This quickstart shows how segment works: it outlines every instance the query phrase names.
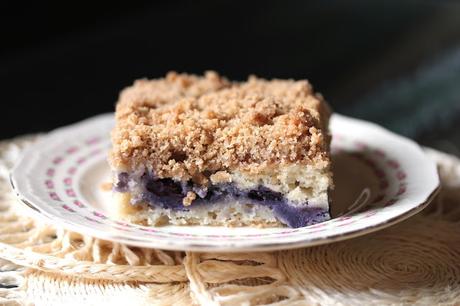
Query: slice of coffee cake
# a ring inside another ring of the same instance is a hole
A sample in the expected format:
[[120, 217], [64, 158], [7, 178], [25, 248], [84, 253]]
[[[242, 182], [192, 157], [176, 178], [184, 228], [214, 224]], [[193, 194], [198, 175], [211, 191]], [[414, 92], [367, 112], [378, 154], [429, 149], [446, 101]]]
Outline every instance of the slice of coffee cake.
[[113, 148], [110, 157], [110, 163], [114, 173], [115, 212], [118, 217], [128, 221], [155, 226], [163, 224], [185, 225], [190, 224], [236, 226], [278, 226], [301, 227], [330, 219], [328, 192], [332, 185], [330, 166], [328, 123], [330, 112], [322, 97], [314, 93], [308, 81], [278, 80], [267, 80], [250, 77], [246, 83], [231, 83], [211, 71], [203, 77], [183, 74], [169, 73], [165, 79], [136, 81], [134, 85], [122, 91], [116, 110], [116, 125], [112, 133]]

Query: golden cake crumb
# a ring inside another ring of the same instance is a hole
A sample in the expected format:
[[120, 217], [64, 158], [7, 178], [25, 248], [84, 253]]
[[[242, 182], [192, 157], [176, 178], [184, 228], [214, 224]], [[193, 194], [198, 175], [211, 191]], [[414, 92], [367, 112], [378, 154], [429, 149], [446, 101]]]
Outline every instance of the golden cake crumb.
[[211, 182], [214, 184], [224, 183], [228, 183], [232, 181], [232, 177], [231, 174], [225, 171], [217, 171], [217, 172], [211, 175], [210, 178]]
[[190, 206], [194, 200], [195, 200], [197, 195], [193, 192], [189, 191], [189, 193], [188, 191], [186, 197], [183, 198], [183, 205], [186, 206]]
[[321, 95], [315, 94], [307, 81], [281, 80], [265, 80], [251, 76], [247, 82], [231, 83], [214, 72], [209, 72], [203, 77], [173, 73], [168, 74], [165, 79], [136, 81], [134, 85], [122, 91], [116, 110], [116, 126], [112, 133], [113, 147], [110, 158], [112, 166], [115, 170], [133, 170], [143, 166], [151, 168], [158, 177], [170, 177], [180, 180], [187, 180], [198, 177], [204, 173], [224, 171], [213, 178], [217, 181], [222, 179], [225, 171], [246, 171], [254, 175], [273, 168], [293, 164], [314, 164], [328, 169], [330, 163], [329, 150], [330, 139], [327, 128], [330, 112]]
[[100, 187], [101, 191], [111, 191], [113, 186], [113, 183], [111, 182], [104, 182], [100, 184]]

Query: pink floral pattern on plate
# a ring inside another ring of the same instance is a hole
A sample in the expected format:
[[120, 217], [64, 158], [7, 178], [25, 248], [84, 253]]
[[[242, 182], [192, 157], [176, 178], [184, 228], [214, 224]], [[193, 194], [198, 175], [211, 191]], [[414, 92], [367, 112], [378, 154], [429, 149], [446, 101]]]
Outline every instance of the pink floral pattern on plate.
[[[349, 210], [345, 209], [329, 221], [298, 229], [280, 228], [263, 229], [253, 228], [219, 228], [166, 226], [154, 228], [131, 224], [113, 219], [110, 214], [110, 192], [103, 192], [99, 187], [110, 175], [106, 159], [110, 143], [109, 135], [113, 122], [113, 114], [106, 114], [55, 131], [25, 152], [24, 156], [12, 172], [12, 182], [20, 198], [35, 208], [41, 216], [66, 228], [105, 239], [146, 247], [181, 250], [214, 251], [249, 251], [283, 249], [320, 244], [365, 234], [400, 221], [421, 210], [434, 195], [439, 183], [435, 166], [414, 143], [372, 124], [336, 115], [330, 120], [333, 139], [332, 149], [333, 155], [346, 155], [349, 160], [366, 168], [376, 185], [359, 206]], [[353, 179], [359, 181], [359, 175]]]

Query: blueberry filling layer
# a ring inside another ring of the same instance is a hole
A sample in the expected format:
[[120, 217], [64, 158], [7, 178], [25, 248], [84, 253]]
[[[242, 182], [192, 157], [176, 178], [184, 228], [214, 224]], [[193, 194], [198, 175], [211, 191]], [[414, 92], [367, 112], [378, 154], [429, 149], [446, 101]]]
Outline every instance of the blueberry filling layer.
[[[140, 176], [140, 183], [143, 188], [142, 192], [132, 199], [133, 203], [145, 202], [154, 207], [160, 207], [174, 210], [189, 211], [191, 207], [202, 205], [235, 201], [241, 200], [248, 204], [268, 206], [279, 220], [290, 227], [297, 228], [328, 220], [330, 218], [328, 210], [328, 203], [319, 206], [325, 207], [301, 207], [290, 205], [289, 201], [281, 194], [263, 186], [259, 186], [253, 189], [239, 189], [234, 183], [228, 183], [203, 187], [196, 186], [192, 181], [184, 183], [178, 182], [168, 178], [156, 178], [147, 174]], [[119, 192], [130, 192], [130, 174], [121, 172], [118, 176], [118, 181], [114, 189]], [[194, 192], [197, 196], [193, 202], [192, 206], [184, 206], [182, 201], [189, 191]]]

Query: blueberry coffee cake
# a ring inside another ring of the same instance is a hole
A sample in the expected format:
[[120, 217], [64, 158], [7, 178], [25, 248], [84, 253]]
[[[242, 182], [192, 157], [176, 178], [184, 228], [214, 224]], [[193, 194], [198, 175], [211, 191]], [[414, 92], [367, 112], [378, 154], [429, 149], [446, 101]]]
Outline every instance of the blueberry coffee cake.
[[328, 123], [330, 111], [322, 96], [313, 92], [311, 85], [307, 81], [281, 80], [266, 80], [251, 76], [246, 82], [231, 82], [214, 72], [208, 72], [203, 76], [198, 76], [171, 72], [163, 79], [139, 80], [121, 92], [116, 108], [116, 125], [112, 133], [112, 148], [109, 159], [114, 176], [115, 216], [127, 221], [151, 226], [168, 225], [278, 226], [301, 227], [330, 219], [328, 191], [332, 186], [330, 163]]

